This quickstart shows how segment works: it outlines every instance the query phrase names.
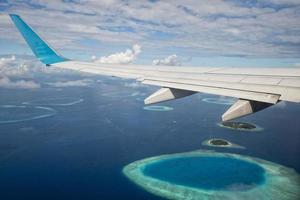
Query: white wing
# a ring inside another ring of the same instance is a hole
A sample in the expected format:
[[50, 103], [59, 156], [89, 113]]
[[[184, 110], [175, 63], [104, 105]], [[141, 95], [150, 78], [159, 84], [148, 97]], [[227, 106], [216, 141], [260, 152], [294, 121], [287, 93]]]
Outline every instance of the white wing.
[[256, 112], [279, 102], [280, 101], [300, 102], [300, 68], [294, 68], [287, 69], [269, 68], [223, 68], [201, 67], [173, 67], [151, 66], [125, 65], [127, 66], [117, 65], [107, 65], [83, 62], [70, 61], [59, 54], [52, 48], [37, 34], [17, 15], [10, 15], [12, 20], [36, 56], [40, 61], [49, 66], [53, 66], [61, 68], [102, 75], [114, 76], [124, 78], [132, 78], [145, 84], [160, 86], [162, 88], [144, 100], [146, 104], [155, 103], [184, 97], [195, 93], [200, 92], [233, 97], [238, 98], [237, 102], [223, 114], [222, 120], [229, 120]]
[[52, 65], [61, 68], [75, 70], [88, 73], [126, 78], [132, 78], [145, 84], [160, 86], [163, 88], [144, 100], [146, 104], [155, 103], [187, 96], [197, 92], [201, 92], [219, 95], [234, 97], [239, 99], [222, 117], [223, 120], [228, 120], [250, 114], [277, 103], [280, 101], [300, 102], [300, 69], [296, 68], [229, 68], [195, 67], [166, 67], [162, 66], [116, 65], [99, 64], [83, 62], [67, 61], [53, 64]]

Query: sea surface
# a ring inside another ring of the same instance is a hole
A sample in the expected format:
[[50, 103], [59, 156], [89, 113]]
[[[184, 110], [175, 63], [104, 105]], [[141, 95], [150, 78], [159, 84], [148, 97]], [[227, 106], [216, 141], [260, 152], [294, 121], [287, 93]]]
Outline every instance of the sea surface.
[[[223, 98], [217, 96], [202, 94], [196, 94], [185, 98], [156, 105], [174, 108], [158, 111], [144, 108], [143, 99], [159, 88], [139, 85], [132, 81], [113, 78], [98, 77], [90, 76], [89, 86], [59, 87], [50, 86], [47, 82], [61, 81], [51, 75], [40, 77], [41, 88], [31, 90], [27, 89], [0, 89], [0, 199], [6, 200], [15, 199], [104, 199], [157, 200], [161, 198], [148, 193], [128, 180], [122, 173], [123, 167], [134, 161], [148, 157], [159, 155], [192, 151], [200, 149], [234, 153], [262, 158], [294, 169], [300, 174], [300, 105], [289, 103], [282, 103], [250, 116], [239, 119], [244, 122], [255, 123], [264, 129], [258, 132], [237, 131], [223, 128], [216, 124], [220, 121], [220, 117], [231, 105], [202, 101], [203, 98]], [[211, 138], [222, 138], [245, 147], [244, 149], [215, 148], [201, 145], [203, 141]], [[73, 75], [69, 77], [64, 77], [64, 81], [82, 79], [82, 76]]]
[[174, 184], [192, 188], [218, 191], [219, 190], [228, 190], [228, 187], [237, 184], [251, 186], [244, 189], [246, 190], [258, 186], [264, 183], [265, 179], [264, 175], [265, 171], [262, 167], [256, 164], [234, 158], [211, 156], [200, 156], [198, 157], [192, 156], [171, 158], [148, 164], [142, 171], [145, 176], [151, 177]]

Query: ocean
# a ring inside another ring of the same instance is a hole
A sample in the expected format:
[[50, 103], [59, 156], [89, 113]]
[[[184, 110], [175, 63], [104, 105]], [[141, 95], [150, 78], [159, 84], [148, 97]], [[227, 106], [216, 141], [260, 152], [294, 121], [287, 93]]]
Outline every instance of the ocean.
[[[153, 156], [199, 150], [213, 150], [219, 152], [226, 152], [257, 157], [295, 169], [300, 174], [300, 105], [282, 102], [265, 110], [238, 120], [255, 124], [264, 129], [256, 132], [231, 130], [216, 125], [220, 121], [220, 117], [231, 105], [201, 101], [205, 98], [211, 98], [220, 99], [221, 97], [205, 94], [196, 94], [186, 98], [158, 104], [172, 108], [165, 111], [156, 111], [144, 109], [143, 99], [159, 88], [140, 85], [132, 81], [112, 78], [89, 76], [87, 85], [81, 86], [60, 87], [47, 84], [59, 80], [52, 75], [39, 77], [41, 88], [31, 90], [23, 89], [0, 89], [0, 199], [7, 200], [16, 199], [120, 199], [157, 200], [161, 198], [145, 191], [125, 177], [122, 172], [123, 167], [134, 161]], [[216, 148], [202, 145], [203, 141], [211, 138], [222, 138], [244, 147], [245, 149]], [[83, 79], [78, 74], [66, 78], [74, 80]]]

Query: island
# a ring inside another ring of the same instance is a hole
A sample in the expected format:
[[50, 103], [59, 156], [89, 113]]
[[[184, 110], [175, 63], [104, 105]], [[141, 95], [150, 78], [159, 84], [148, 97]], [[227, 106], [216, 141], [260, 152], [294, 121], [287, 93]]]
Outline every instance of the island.
[[250, 131], [260, 131], [264, 129], [252, 123], [245, 122], [241, 122], [227, 121], [228, 122], [222, 122], [217, 124], [222, 127], [231, 129], [235, 130]]
[[200, 200], [207, 199], [221, 200], [228, 199], [237, 199], [250, 200], [254, 199], [267, 200], [298, 200], [300, 193], [300, 176], [292, 169], [281, 165], [257, 158], [227, 153], [219, 153], [212, 151], [206, 151], [200, 150], [186, 153], [169, 154], [147, 158], [133, 162], [123, 168], [123, 174], [136, 184], [143, 188], [147, 191], [156, 195], [169, 199], [179, 200], [186, 199]]
[[211, 139], [209, 139], [202, 142], [202, 145], [206, 146], [215, 147], [232, 148], [237, 148], [244, 149], [246, 148], [237, 144], [235, 144], [224, 139], [214, 138]]
[[223, 139], [212, 139], [208, 141], [209, 143], [209, 144], [217, 146], [230, 146], [231, 144], [231, 143]]

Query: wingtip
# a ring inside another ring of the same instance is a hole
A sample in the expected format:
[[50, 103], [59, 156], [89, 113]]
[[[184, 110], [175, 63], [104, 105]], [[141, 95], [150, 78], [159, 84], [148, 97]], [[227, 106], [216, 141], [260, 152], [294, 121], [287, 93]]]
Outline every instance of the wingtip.
[[21, 17], [19, 15], [12, 13], [8, 14], [10, 17]]

